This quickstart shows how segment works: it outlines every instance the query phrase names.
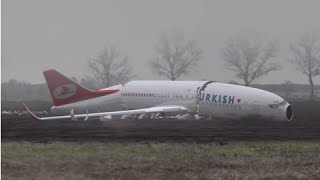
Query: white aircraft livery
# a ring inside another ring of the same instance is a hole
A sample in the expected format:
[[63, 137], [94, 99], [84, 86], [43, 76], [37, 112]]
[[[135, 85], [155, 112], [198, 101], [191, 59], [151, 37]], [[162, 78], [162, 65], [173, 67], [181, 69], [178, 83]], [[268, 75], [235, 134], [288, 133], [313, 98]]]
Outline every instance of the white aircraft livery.
[[285, 100], [277, 95], [267, 91], [255, 88], [237, 85], [228, 84], [211, 81], [132, 81], [103, 89], [95, 91], [89, 90], [85, 88], [53, 69], [43, 71], [54, 105], [50, 110], [57, 116], [45, 117], [37, 117], [24, 105], [27, 110], [34, 120], [53, 120], [69, 118], [73, 120], [94, 118], [98, 118], [102, 121], [106, 121], [116, 117], [120, 119], [131, 117], [157, 119], [167, 117], [179, 119], [198, 119], [207, 117], [216, 118], [239, 119], [251, 116], [269, 120], [288, 121], [293, 120], [293, 107]]

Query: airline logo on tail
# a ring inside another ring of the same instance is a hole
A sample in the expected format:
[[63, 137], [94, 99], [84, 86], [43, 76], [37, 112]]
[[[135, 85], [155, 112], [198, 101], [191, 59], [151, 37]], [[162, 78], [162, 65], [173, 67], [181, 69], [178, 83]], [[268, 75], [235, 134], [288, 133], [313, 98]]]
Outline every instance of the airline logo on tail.
[[99, 97], [109, 95], [117, 92], [120, 90], [103, 90], [93, 91], [85, 88], [65, 76], [57, 71], [53, 69], [50, 69], [43, 72], [44, 75], [53, 101], [55, 106], [58, 106], [68, 104]]
[[52, 93], [53, 93], [54, 98], [59, 99], [65, 99], [69, 98], [73, 96], [77, 93], [77, 88], [75, 84], [63, 84], [65, 85], [61, 85], [55, 88]]

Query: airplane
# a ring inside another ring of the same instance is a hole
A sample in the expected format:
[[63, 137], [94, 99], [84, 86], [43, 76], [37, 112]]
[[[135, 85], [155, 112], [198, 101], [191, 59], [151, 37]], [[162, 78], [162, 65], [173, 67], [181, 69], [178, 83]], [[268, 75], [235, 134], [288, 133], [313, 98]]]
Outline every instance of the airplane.
[[251, 116], [269, 120], [284, 121], [291, 121], [294, 116], [293, 108], [288, 102], [276, 94], [263, 90], [255, 88], [212, 81], [132, 81], [125, 83], [94, 91], [88, 89], [82, 86], [52, 68], [43, 72], [46, 81], [54, 104], [50, 111], [56, 116], [44, 117], [39, 117], [32, 113], [25, 104], [23, 104], [27, 112], [31, 115], [32, 119], [39, 120], [60, 120], [58, 119], [87, 120], [90, 118], [98, 118], [102, 121], [107, 121], [116, 117], [121, 117], [117, 119], [124, 119], [127, 117], [146, 116], [152, 119], [158, 119], [166, 117], [173, 117], [176, 119], [193, 119], [197, 120], [209, 117], [214, 118], [239, 119]]

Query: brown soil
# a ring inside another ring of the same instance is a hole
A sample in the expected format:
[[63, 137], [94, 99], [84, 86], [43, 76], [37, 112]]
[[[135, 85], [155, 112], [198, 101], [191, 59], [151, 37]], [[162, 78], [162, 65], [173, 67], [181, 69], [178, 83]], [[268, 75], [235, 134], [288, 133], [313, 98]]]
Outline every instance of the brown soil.
[[[194, 142], [201, 143], [212, 142], [225, 143], [226, 141], [249, 140], [320, 140], [320, 102], [312, 101], [305, 101], [301, 102], [291, 102], [295, 111], [296, 119], [291, 122], [280, 122], [264, 121], [256, 119], [248, 119], [236, 121], [226, 120], [204, 120], [194, 121], [172, 120], [113, 120], [109, 122], [102, 123], [94, 120], [87, 122], [75, 122], [70, 120], [50, 121], [33, 121], [28, 116], [4, 115], [1, 117], [2, 141], [19, 141], [42, 142], [64, 141], [87, 142], [91, 141], [100, 142]], [[42, 103], [38, 105], [38, 109], [42, 110], [45, 105]], [[37, 103], [33, 103], [31, 109], [36, 110]]]

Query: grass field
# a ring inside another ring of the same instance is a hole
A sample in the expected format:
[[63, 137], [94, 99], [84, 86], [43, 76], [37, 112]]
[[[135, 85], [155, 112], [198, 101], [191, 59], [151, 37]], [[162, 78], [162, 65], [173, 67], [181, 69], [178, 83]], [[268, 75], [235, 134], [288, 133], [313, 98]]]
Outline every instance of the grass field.
[[2, 143], [2, 161], [1, 163], [2, 169], [1, 173], [2, 179], [122, 179], [320, 179], [320, 142], [288, 141], [290, 142], [229, 142], [229, 144], [221, 146], [215, 144], [165, 143], [150, 143], [146, 144], [136, 143], [60, 143], [43, 144], [10, 142]]

